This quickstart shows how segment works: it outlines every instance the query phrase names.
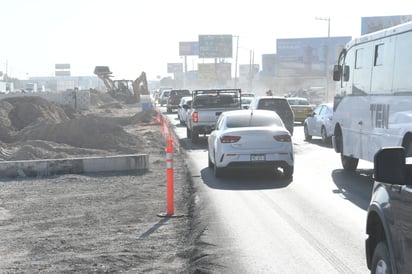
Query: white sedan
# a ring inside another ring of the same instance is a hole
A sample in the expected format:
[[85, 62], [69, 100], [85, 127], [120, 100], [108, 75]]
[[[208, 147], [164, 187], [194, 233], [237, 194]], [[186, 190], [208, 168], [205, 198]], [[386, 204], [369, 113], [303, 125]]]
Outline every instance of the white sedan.
[[224, 169], [239, 168], [267, 168], [276, 169], [281, 168], [285, 177], [289, 178], [293, 176], [294, 166], [294, 156], [293, 145], [289, 131], [286, 129], [281, 119], [275, 112], [267, 110], [245, 110], [224, 111], [219, 117], [217, 121], [215, 130], [208, 136], [208, 167], [212, 168], [216, 177], [220, 177]]
[[333, 122], [333, 103], [325, 103], [317, 106], [313, 112], [313, 113], [308, 116], [304, 122], [304, 130], [305, 140], [311, 140], [312, 136], [321, 137], [323, 143], [327, 143], [331, 141], [331, 137], [333, 134], [334, 123]]

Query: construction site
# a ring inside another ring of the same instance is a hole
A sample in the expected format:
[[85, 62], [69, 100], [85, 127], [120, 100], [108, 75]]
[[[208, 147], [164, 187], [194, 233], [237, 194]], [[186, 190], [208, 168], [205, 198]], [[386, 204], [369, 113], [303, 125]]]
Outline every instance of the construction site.
[[[204, 228], [194, 221], [193, 185], [184, 160], [184, 156], [178, 147], [174, 147], [174, 208], [181, 215], [178, 219], [161, 213], [166, 213], [166, 138], [162, 128], [161, 113], [154, 107], [149, 107], [142, 101], [131, 104], [113, 97], [111, 93], [95, 90], [78, 90], [57, 94], [50, 93], [1, 95], [0, 100], [0, 166], [8, 166], [0, 171], [0, 272], [7, 273], [193, 273], [203, 269], [207, 258], [201, 255], [198, 239]], [[98, 170], [73, 172], [69, 169], [54, 169], [54, 173], [41, 171], [32, 168], [41, 161], [55, 162], [73, 159], [98, 159], [132, 155], [146, 155], [145, 162], [142, 168], [115, 169], [113, 164], [106, 164]], [[26, 163], [30, 163], [31, 168], [21, 168]]]

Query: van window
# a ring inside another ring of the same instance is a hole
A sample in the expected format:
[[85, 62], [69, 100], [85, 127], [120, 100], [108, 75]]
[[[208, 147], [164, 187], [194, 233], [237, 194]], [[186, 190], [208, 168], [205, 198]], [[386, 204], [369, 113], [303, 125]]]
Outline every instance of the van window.
[[380, 44], [375, 46], [375, 51], [374, 66], [379, 66], [383, 65], [383, 60], [384, 44]]

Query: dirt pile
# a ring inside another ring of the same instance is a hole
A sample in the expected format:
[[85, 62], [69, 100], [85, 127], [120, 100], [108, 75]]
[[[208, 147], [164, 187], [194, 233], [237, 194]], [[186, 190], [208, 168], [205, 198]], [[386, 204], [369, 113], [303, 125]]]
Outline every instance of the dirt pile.
[[152, 146], [163, 147], [164, 141], [158, 129], [147, 124], [156, 119], [157, 113], [153, 110], [147, 110], [136, 113], [137, 107], [126, 109], [122, 103], [116, 101], [105, 93], [92, 92], [92, 108], [86, 112], [79, 112], [69, 107], [64, 107], [46, 100], [40, 97], [31, 96], [8, 98], [0, 100], [0, 160], [21, 160], [61, 158], [142, 153], [146, 152], [148, 143]]
[[69, 118], [61, 107], [50, 103], [46, 100], [39, 97], [29, 96], [31, 97], [16, 97], [4, 99], [0, 101], [0, 125], [1, 133], [0, 137], [3, 142], [13, 142], [16, 134], [22, 129], [29, 126], [33, 126], [40, 123], [58, 123], [69, 120]]

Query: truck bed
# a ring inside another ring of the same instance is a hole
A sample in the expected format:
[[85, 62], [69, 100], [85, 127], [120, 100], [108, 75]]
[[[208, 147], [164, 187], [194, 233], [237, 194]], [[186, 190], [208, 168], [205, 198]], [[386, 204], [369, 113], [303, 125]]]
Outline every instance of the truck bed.
[[193, 92], [192, 109], [188, 118], [187, 131], [188, 138], [195, 142], [198, 138], [199, 134], [209, 134], [214, 130], [217, 119], [222, 112], [232, 110], [241, 109], [241, 93], [240, 89], [214, 89], [210, 90], [197, 90]]

